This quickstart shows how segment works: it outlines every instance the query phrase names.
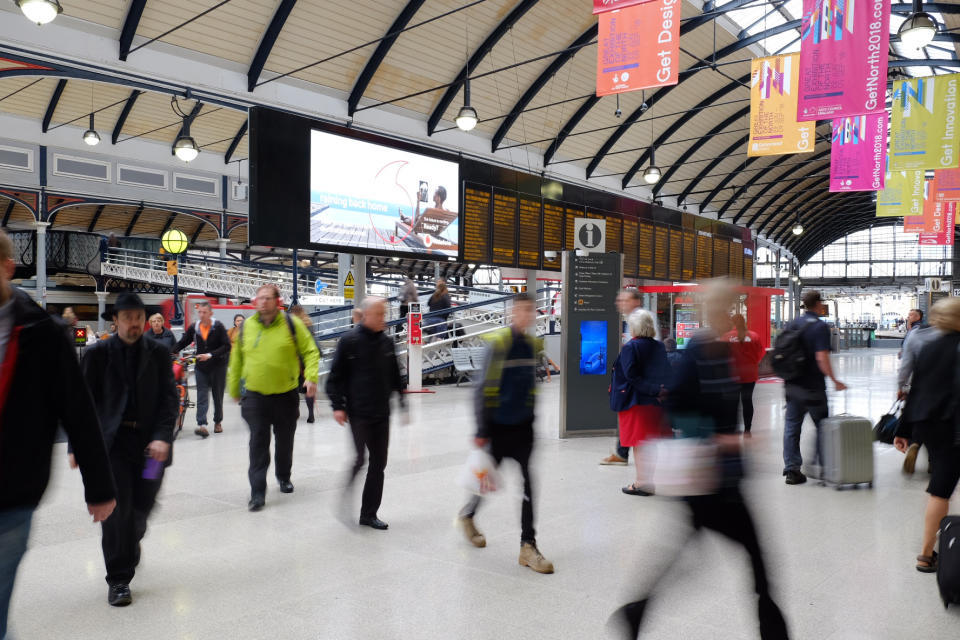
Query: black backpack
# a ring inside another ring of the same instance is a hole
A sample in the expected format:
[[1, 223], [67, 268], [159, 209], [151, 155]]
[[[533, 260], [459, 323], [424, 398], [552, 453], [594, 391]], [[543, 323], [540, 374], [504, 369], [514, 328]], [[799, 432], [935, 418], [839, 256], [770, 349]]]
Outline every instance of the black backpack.
[[775, 373], [785, 381], [791, 381], [799, 378], [806, 372], [808, 357], [802, 339], [802, 335], [810, 325], [814, 324], [815, 320], [808, 320], [801, 324], [790, 325], [781, 332], [775, 342], [772, 357], [772, 367]]

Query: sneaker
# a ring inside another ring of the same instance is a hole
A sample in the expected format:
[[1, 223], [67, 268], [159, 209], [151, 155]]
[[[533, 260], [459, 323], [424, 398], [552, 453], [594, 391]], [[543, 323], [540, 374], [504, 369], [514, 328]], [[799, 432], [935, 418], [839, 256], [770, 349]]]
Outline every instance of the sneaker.
[[601, 460], [599, 464], [604, 465], [610, 466], [611, 465], [624, 466], [628, 464], [628, 459], [623, 458], [616, 454], [612, 454], [607, 457]]
[[458, 517], [458, 523], [468, 541], [476, 547], [481, 548], [486, 546], [485, 536], [478, 531], [472, 517], [460, 516], [462, 517]]
[[121, 607], [126, 606], [132, 603], [132, 595], [128, 584], [117, 584], [109, 586], [108, 595], [108, 602], [110, 606]]
[[791, 485], [796, 485], [805, 483], [807, 481], [807, 477], [801, 472], [796, 470], [790, 470], [785, 473], [786, 477], [786, 484]]
[[906, 452], [903, 464], [903, 472], [909, 474], [914, 474], [916, 461], [920, 448], [919, 443], [911, 443]]
[[214, 433], [222, 433], [223, 429], [221, 423], [216, 423], [214, 429]]
[[546, 574], [551, 574], [555, 571], [553, 564], [544, 558], [534, 543], [527, 542], [522, 544], [521, 550], [518, 561], [521, 566], [526, 566], [539, 573]]

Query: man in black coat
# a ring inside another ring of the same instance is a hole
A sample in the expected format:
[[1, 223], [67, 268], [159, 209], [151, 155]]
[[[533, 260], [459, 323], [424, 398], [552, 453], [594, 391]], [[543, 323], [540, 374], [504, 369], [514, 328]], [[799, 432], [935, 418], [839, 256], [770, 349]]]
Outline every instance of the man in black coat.
[[[61, 326], [25, 293], [8, 283], [14, 272], [13, 244], [4, 232], [0, 230], [0, 638], [6, 637], [7, 614], [17, 568], [26, 550], [32, 516], [47, 486], [57, 425], [61, 424], [73, 443], [83, 479], [87, 507], [95, 522], [106, 520], [116, 506], [115, 491], [107, 457], [91, 398], [83, 382], [73, 346], [66, 340]], [[50, 389], [56, 390], [57, 402], [50, 402]]]
[[83, 375], [92, 393], [117, 488], [117, 509], [102, 525], [102, 544], [109, 588], [108, 601], [113, 606], [124, 606], [132, 602], [129, 586], [140, 559], [140, 543], [146, 531], [147, 520], [160, 488], [165, 464], [169, 465], [178, 405], [170, 356], [166, 348], [143, 336], [146, 317], [144, 305], [137, 294], [119, 294], [111, 314], [117, 329], [116, 335], [87, 349], [81, 363]]
[[196, 304], [197, 322], [188, 327], [180, 340], [172, 350], [176, 353], [192, 343], [196, 343], [197, 362], [195, 373], [197, 388], [197, 427], [194, 433], [204, 438], [210, 436], [207, 427], [208, 392], [213, 395], [215, 433], [222, 433], [223, 403], [231, 342], [225, 326], [213, 317], [210, 302], [202, 299]]
[[[394, 391], [402, 394], [403, 388], [393, 340], [385, 334], [386, 301], [381, 297], [365, 297], [361, 306], [363, 323], [339, 340], [326, 384], [326, 391], [331, 401], [335, 420], [341, 425], [350, 424], [356, 449], [356, 459], [350, 473], [348, 492], [365, 462], [365, 448], [369, 451], [369, 464], [363, 491], [359, 524], [385, 531], [389, 526], [378, 518], [378, 510], [381, 503], [389, 440], [390, 398]], [[400, 395], [401, 407], [405, 403]]]

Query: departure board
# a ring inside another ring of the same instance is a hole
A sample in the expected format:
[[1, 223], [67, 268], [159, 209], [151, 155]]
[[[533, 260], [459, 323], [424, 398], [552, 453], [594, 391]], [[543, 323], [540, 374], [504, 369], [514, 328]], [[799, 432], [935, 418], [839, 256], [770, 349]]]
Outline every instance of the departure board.
[[605, 249], [608, 253], [613, 252], [620, 253], [622, 250], [621, 244], [622, 236], [622, 221], [618, 218], [606, 217], [606, 240]]
[[637, 271], [638, 231], [638, 223], [634, 220], [627, 219], [623, 221], [623, 248], [624, 260], [623, 265], [624, 275], [628, 277], [637, 277]]
[[729, 269], [730, 240], [724, 238], [720, 238], [715, 236], [713, 244], [713, 264], [712, 277], [723, 277], [728, 275]]
[[668, 275], [669, 236], [667, 227], [657, 226], [655, 228], [654, 279], [667, 279]]
[[696, 236], [695, 232], [690, 230], [683, 230], [683, 252], [682, 275], [682, 281], [687, 282], [693, 281], [695, 274], [695, 264]]
[[643, 278], [653, 278], [654, 240], [654, 225], [640, 222], [638, 226], [638, 277]]
[[670, 249], [668, 261], [668, 278], [673, 281], [681, 281], [682, 275], [683, 233], [681, 229], [669, 228], [670, 244]]
[[744, 257], [744, 282], [747, 286], [751, 286], [753, 283], [753, 275], [754, 262], [753, 258], [749, 257]]
[[541, 200], [521, 196], [519, 200], [518, 266], [536, 269], [540, 267], [541, 213]]
[[544, 202], [543, 207], [543, 251], [553, 251], [558, 253], [557, 257], [550, 261], [544, 256], [543, 269], [560, 270], [562, 262], [559, 253], [563, 251], [564, 209], [557, 205]]
[[491, 194], [489, 189], [484, 189], [467, 186], [464, 191], [463, 224], [463, 258], [465, 262], [484, 264], [490, 261], [490, 216]]
[[699, 231], [697, 237], [696, 262], [696, 280], [703, 280], [709, 279], [713, 273], [713, 247], [712, 236], [710, 233]]
[[518, 197], [494, 192], [493, 201], [493, 242], [492, 263], [501, 266], [515, 266], [517, 253], [516, 248], [516, 229]]
[[739, 281], [743, 278], [743, 261], [744, 255], [743, 246], [741, 242], [734, 241], [731, 245], [729, 257], [729, 276]]
[[583, 209], [573, 208], [567, 207], [565, 210], [565, 249], [569, 251], [575, 250], [575, 219], [585, 217]]

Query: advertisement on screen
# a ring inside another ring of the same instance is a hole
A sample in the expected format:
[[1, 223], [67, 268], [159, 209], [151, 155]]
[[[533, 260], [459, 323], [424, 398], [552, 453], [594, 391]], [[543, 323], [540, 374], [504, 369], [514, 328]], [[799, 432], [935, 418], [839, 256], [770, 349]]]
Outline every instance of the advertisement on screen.
[[607, 375], [607, 341], [608, 321], [584, 321], [580, 323], [580, 355], [579, 370], [581, 375]]
[[459, 167], [457, 163], [312, 129], [310, 147], [310, 181], [309, 230], [311, 243], [380, 251], [447, 257], [458, 256], [459, 220]]

